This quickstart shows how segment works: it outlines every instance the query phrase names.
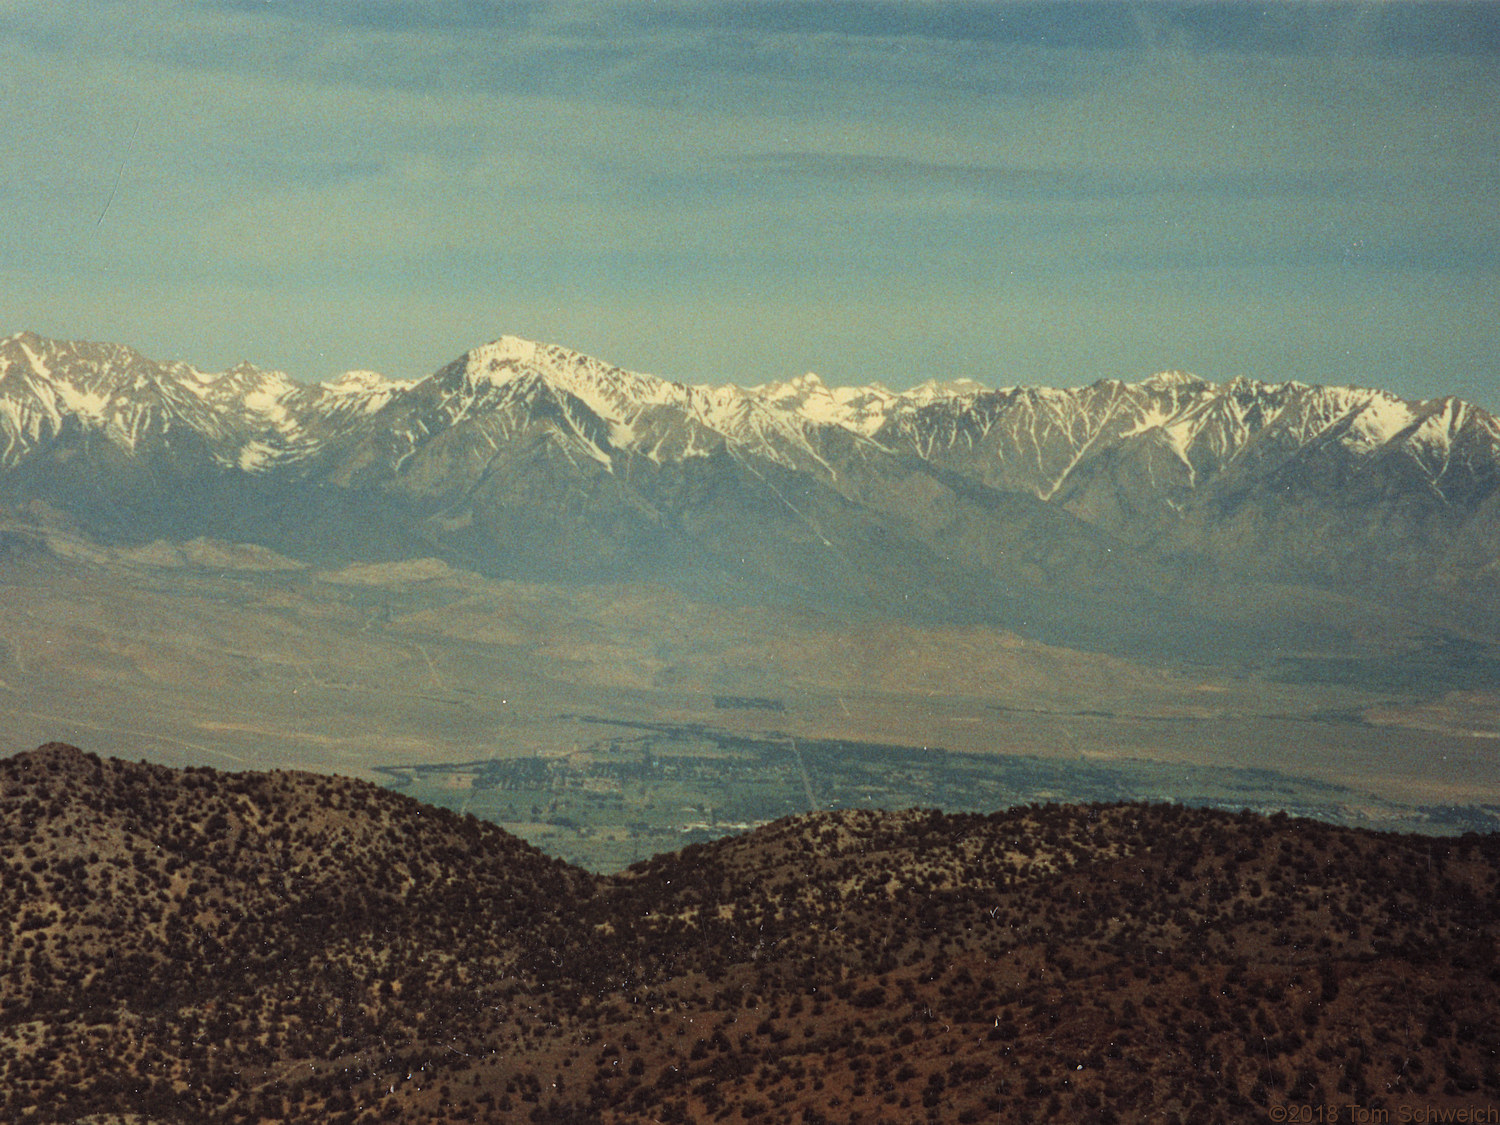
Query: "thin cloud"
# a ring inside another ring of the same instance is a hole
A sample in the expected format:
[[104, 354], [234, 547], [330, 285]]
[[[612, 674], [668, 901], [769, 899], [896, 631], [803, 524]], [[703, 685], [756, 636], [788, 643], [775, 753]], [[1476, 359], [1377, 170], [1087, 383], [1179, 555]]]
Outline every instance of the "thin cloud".
[[[161, 0], [90, 0], [86, 17], [42, 3], [0, 3], [0, 139], [7, 165], [0, 233], [7, 274], [0, 322], [132, 341], [208, 363], [222, 346], [317, 378], [349, 365], [420, 375], [424, 360], [507, 330], [542, 335], [674, 376], [762, 380], [813, 366], [831, 379], [882, 376], [887, 354], [938, 352], [961, 373], [993, 382], [1001, 365], [1045, 365], [1048, 381], [1096, 376], [1114, 346], [1124, 374], [1139, 374], [1158, 335], [1161, 366], [1202, 356], [1245, 365], [1268, 361], [1267, 333], [1304, 334], [1326, 293], [1339, 297], [1315, 354], [1299, 377], [1337, 380], [1374, 356], [1500, 355], [1494, 317], [1459, 315], [1494, 290], [1500, 121], [1491, 6], [895, 3], [538, 3], [233, 0], [187, 5]], [[1342, 328], [1367, 333], [1343, 361], [1328, 343]], [[1448, 370], [1471, 381], [1500, 378], [1491, 361]], [[1236, 293], [1254, 294], [1254, 323], [1236, 318]], [[1387, 381], [1415, 378], [1392, 357]]]
[[1190, 195], [1230, 200], [1276, 197], [1336, 197], [1341, 199], [1424, 186], [1416, 176], [1379, 167], [1284, 170], [1275, 168], [1206, 172], [1189, 169], [1126, 171], [1102, 168], [1015, 167], [987, 164], [928, 161], [908, 157], [820, 152], [783, 152], [747, 156], [735, 164], [739, 172], [793, 179], [808, 177], [848, 184], [898, 185], [911, 190], [958, 187], [993, 197], [1066, 203], [1081, 200], [1126, 200]]

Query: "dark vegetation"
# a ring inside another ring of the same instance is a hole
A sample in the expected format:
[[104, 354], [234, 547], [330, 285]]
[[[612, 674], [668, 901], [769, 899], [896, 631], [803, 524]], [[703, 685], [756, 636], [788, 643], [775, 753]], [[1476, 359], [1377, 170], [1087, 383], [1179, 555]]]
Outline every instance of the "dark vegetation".
[[184, 1122], [722, 1122], [1267, 1121], [1274, 1106], [1335, 1104], [1380, 1109], [1486, 1106], [1500, 1100], [1500, 974], [1494, 954], [1500, 907], [1500, 836], [1400, 837], [1306, 821], [1165, 805], [1032, 806], [991, 815], [844, 811], [804, 815], [598, 877], [548, 858], [497, 828], [361, 782], [307, 774], [187, 771], [108, 761], [56, 744], [0, 762], [0, 1121]]

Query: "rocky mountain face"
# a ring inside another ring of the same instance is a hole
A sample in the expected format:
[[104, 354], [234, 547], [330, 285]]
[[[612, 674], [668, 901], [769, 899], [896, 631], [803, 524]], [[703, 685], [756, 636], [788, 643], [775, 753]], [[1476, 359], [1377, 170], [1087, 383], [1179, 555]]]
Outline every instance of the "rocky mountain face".
[[810, 814], [597, 877], [548, 859], [498, 829], [350, 779], [282, 772], [229, 774], [104, 760], [57, 743], [0, 762], [0, 1114], [6, 1121], [175, 1123], [698, 1122], [1258, 1121], [1287, 1104], [1456, 1112], [1500, 1098], [1496, 949], [1500, 856], [1496, 838], [1428, 839], [1173, 806], [1035, 806], [987, 816], [839, 811]]
[[1394, 602], [1447, 597], [1471, 608], [1500, 602], [1500, 420], [1457, 399], [1407, 402], [1381, 391], [1235, 380], [1217, 385], [1178, 372], [1066, 390], [932, 382], [899, 394], [880, 387], [826, 388], [814, 375], [756, 388], [687, 386], [621, 370], [570, 350], [507, 337], [471, 351], [425, 379], [395, 384], [365, 371], [309, 387], [245, 364], [217, 375], [149, 360], [125, 347], [55, 342], [24, 333], [0, 341], [0, 495], [14, 511], [39, 500], [106, 541], [217, 536], [316, 559], [438, 557], [490, 575], [569, 580], [662, 580], [707, 590], [970, 612], [1014, 622], [1201, 613], [1187, 589], [1242, 579], [1341, 590]]

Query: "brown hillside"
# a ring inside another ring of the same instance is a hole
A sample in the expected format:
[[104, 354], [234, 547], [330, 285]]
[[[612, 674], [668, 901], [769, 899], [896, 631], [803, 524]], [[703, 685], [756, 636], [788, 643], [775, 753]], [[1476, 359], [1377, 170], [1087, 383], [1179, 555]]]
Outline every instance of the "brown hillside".
[[1284, 1108], [1335, 1104], [1389, 1112], [1500, 1106], [1500, 972], [1495, 965], [1500, 840], [1381, 836], [1309, 822], [1161, 806], [1036, 807], [983, 816], [845, 811], [802, 816], [597, 879], [548, 859], [503, 832], [364, 784], [308, 774], [228, 774], [109, 762], [55, 744], [0, 764], [0, 999], [0, 1120], [59, 1122], [126, 1112], [156, 1122], [696, 1122], [1259, 1121]]
[[0, 762], [0, 917], [11, 921], [0, 928], [0, 1119], [72, 1120], [80, 1112], [124, 1107], [169, 1120], [205, 1120], [293, 1070], [293, 1060], [402, 1060], [412, 1051], [456, 1051], [449, 1041], [476, 1018], [476, 1005], [517, 989], [537, 951], [562, 939], [550, 930], [560, 909], [593, 891], [592, 877], [551, 860], [495, 827], [345, 779], [284, 773], [228, 774], [107, 761], [55, 744]]

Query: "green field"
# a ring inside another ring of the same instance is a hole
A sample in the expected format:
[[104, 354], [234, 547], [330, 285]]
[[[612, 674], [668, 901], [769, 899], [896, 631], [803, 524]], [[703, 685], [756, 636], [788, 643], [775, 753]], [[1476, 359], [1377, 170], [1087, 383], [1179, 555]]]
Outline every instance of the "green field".
[[1326, 782], [1259, 769], [1173, 765], [1146, 760], [1069, 762], [1018, 755], [982, 755], [929, 748], [795, 737], [769, 732], [755, 736], [702, 725], [655, 724], [579, 717], [599, 729], [599, 740], [567, 756], [491, 759], [458, 763], [412, 763], [378, 767], [390, 786], [422, 800], [496, 822], [550, 853], [598, 871], [614, 871], [640, 859], [813, 809], [938, 807], [950, 811], [989, 811], [1036, 802], [1172, 801], [1212, 807], [1286, 813], [1357, 826], [1437, 832], [1500, 828], [1500, 807], [1420, 808], [1399, 805]]

